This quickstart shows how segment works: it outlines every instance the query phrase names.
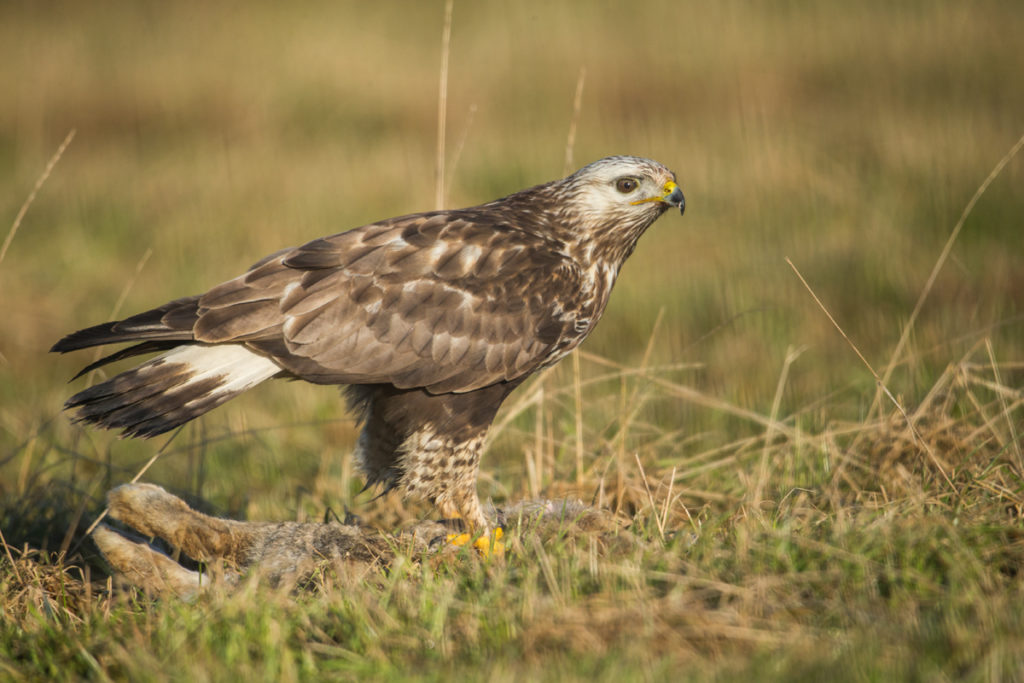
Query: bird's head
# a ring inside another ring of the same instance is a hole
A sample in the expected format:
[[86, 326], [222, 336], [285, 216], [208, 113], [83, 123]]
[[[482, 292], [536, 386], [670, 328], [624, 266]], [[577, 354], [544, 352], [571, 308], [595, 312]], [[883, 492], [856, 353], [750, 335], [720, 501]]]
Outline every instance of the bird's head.
[[671, 207], [679, 207], [681, 214], [685, 208], [685, 202], [674, 173], [659, 163], [645, 158], [626, 156], [614, 156], [604, 158], [581, 168], [563, 181], [577, 205], [589, 207], [597, 214], [621, 214], [625, 216], [659, 216]]
[[630, 156], [614, 156], [604, 158], [585, 166], [563, 180], [552, 184], [560, 201], [560, 212], [575, 229], [578, 243], [609, 243], [625, 247], [622, 257], [628, 256], [640, 235], [659, 217], [670, 208], [685, 209], [685, 200], [674, 173], [664, 166], [652, 160]]

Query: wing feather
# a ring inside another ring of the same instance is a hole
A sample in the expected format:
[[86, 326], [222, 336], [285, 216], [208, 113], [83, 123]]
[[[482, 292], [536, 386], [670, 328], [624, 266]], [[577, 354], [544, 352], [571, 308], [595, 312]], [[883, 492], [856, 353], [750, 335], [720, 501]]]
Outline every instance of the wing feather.
[[[401, 388], [424, 387], [434, 392], [467, 391], [525, 375], [545, 363], [559, 335], [551, 332], [570, 329], [560, 312], [568, 307], [552, 300], [580, 290], [579, 270], [543, 238], [464, 212], [437, 212], [402, 218], [323, 238], [264, 259], [242, 276], [212, 289], [200, 299], [194, 338], [210, 342], [244, 341], [272, 357], [293, 375], [319, 383], [391, 383]], [[556, 270], [562, 279], [548, 296], [529, 296], [532, 289], [549, 285]], [[576, 280], [565, 281], [565, 272], [575, 273]]]

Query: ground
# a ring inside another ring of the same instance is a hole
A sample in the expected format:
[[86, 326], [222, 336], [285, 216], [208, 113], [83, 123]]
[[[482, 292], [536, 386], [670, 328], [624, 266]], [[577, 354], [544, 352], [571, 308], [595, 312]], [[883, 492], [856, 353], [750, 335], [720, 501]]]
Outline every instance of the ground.
[[[429, 509], [365, 493], [348, 457], [356, 430], [335, 390], [281, 383], [244, 396], [167, 440], [125, 441], [72, 424], [59, 411], [78, 361], [44, 353], [65, 332], [215, 285], [270, 251], [375, 219], [435, 206], [438, 91], [444, 6], [232, 5], [10, 4], [0, 9], [0, 206], [15, 230], [0, 248], [0, 533], [0, 673], [13, 679], [257, 679], [381, 678], [747, 680], [1013, 680], [1024, 665], [1022, 431], [1024, 286], [1019, 265], [1024, 156], [1016, 155], [984, 184], [1021, 136], [1024, 10], [1014, 3], [836, 3], [823, 1], [783, 7], [742, 3], [453, 3], [443, 206], [477, 203], [563, 174], [570, 128], [572, 167], [614, 152], [653, 157], [675, 170], [689, 202], [685, 218], [656, 223], [626, 265], [605, 317], [580, 354], [519, 389], [500, 414], [483, 462], [482, 495], [500, 505], [529, 498], [576, 498], [616, 516], [616, 531], [556, 530], [509, 534], [503, 562], [463, 553], [442, 560], [400, 550], [389, 569], [355, 577], [325, 570], [300, 592], [273, 592], [255, 581], [189, 604], [116, 589], [85, 531], [103, 510], [106, 491], [140, 474], [207, 512], [245, 520], [315, 521], [352, 511], [377, 528], [397, 529], [428, 516]], [[76, 134], [19, 220], [16, 216], [70, 130]]]

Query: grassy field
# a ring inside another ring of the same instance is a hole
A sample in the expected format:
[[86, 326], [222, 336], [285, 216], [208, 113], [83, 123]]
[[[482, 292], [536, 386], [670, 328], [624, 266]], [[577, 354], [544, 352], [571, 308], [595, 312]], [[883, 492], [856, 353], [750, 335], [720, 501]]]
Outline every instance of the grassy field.
[[[563, 174], [572, 127], [572, 168], [610, 153], [650, 156], [675, 169], [687, 197], [687, 215], [661, 218], [628, 261], [604, 319], [578, 356], [513, 393], [499, 417], [482, 468], [480, 493], [499, 503], [537, 496], [579, 498], [620, 515], [622, 534], [514, 538], [505, 562], [406, 563], [359, 580], [328, 576], [310, 593], [283, 596], [252, 585], [190, 605], [115, 589], [85, 530], [104, 508], [104, 491], [132, 478], [160, 451], [141, 479], [158, 483], [218, 514], [247, 519], [314, 520], [347, 507], [385, 529], [431, 514], [425, 506], [363, 494], [349, 457], [357, 429], [334, 390], [286, 383], [261, 387], [168, 438], [133, 442], [71, 424], [59, 408], [73, 389], [65, 383], [92, 356], [52, 357], [45, 350], [66, 332], [207, 289], [278, 248], [435, 204], [443, 3], [3, 3], [0, 12], [0, 240], [0, 406], [0, 679], [281, 680], [357, 677], [496, 680], [1022, 680], [1024, 660], [1024, 155], [1011, 154], [1024, 131], [1024, 6], [1017, 2], [455, 2], [451, 35], [443, 204], [475, 204]], [[16, 218], [62, 142], [72, 138], [21, 219]]]

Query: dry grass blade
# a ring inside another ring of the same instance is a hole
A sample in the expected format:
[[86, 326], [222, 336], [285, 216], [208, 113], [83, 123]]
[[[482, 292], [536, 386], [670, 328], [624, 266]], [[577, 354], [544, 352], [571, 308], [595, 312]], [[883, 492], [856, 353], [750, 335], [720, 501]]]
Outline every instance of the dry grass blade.
[[586, 67], [582, 66], [579, 73], [573, 101], [573, 111], [568, 132], [563, 167], [563, 175], [567, 175], [573, 170], [574, 162], [574, 149], [577, 129], [581, 111], [583, 93], [586, 74]]
[[76, 134], [76, 129], [71, 129], [47, 164], [25, 201], [21, 206], [14, 220], [11, 228], [0, 249], [0, 263], [2, 263], [13, 239], [23, 219], [41, 187], [46, 181]]
[[[571, 354], [572, 360], [575, 413], [574, 427], [575, 431], [575, 451], [576, 483], [578, 487], [583, 487], [583, 471], [584, 447], [583, 424], [581, 372], [579, 349], [574, 349]], [[576, 133], [582, 105], [582, 97], [585, 80], [586, 70], [585, 65], [580, 70], [574, 95], [572, 115], [567, 136], [563, 168], [563, 175], [567, 175], [572, 171]]]
[[543, 477], [543, 447], [544, 385], [539, 385], [538, 390], [535, 415], [534, 445], [532, 454], [528, 448], [524, 449], [524, 459], [527, 470], [527, 483], [531, 496], [539, 498]]
[[462, 134], [460, 137], [447, 170], [448, 175], [455, 176], [464, 149], [474, 122], [478, 106], [474, 103], [469, 106], [465, 124]]
[[92, 500], [96, 490], [99, 485], [101, 480], [97, 479], [92, 482], [88, 492], [82, 497], [71, 518], [58, 552], [61, 557], [66, 556], [82, 517], [85, 513], [86, 509]]
[[19, 582], [23, 581], [22, 577], [13, 557], [10, 550], [10, 546], [8, 545], [1, 529], [0, 530], [0, 544], [2, 544], [7, 558]]
[[659, 533], [660, 538], [663, 543], [665, 542], [665, 533], [664, 524], [659, 514], [646, 474], [638, 454], [634, 452], [634, 456], [639, 469], [644, 486]]
[[435, 209], [440, 210], [444, 208], [445, 200], [445, 173], [446, 121], [451, 29], [454, 0], [446, 0], [442, 38], [442, 53], [439, 84], [437, 133], [436, 167]]
[[578, 487], [583, 487], [584, 453], [583, 404], [582, 393], [581, 371], [579, 350], [575, 349], [571, 354], [572, 358], [573, 380], [574, 414], [576, 483]]
[[530, 535], [529, 540], [532, 550], [536, 553], [548, 588], [556, 603], [563, 606], [565, 603], [565, 598], [558, 581], [556, 572], [551, 559], [540, 540], [536, 535]]
[[[137, 483], [145, 473], [165, 452], [169, 446], [182, 431], [185, 427], [180, 427], [171, 434], [171, 435], [155, 454], [145, 463], [130, 481], [129, 483]], [[109, 508], [105, 507], [84, 533], [79, 543], [74, 550], [76, 551], [86, 537], [87, 539], [95, 529], [103, 520], [109, 512]]]
[[[646, 398], [640, 393], [643, 386], [635, 386], [627, 399], [627, 392], [626, 373], [621, 373], [619, 420], [619, 428], [609, 441], [617, 444], [616, 458], [619, 465], [619, 491], [622, 492], [622, 478], [625, 470], [624, 466], [627, 440], [630, 431], [636, 422]], [[663, 317], [664, 309], [662, 309], [655, 321], [639, 368], [641, 375], [646, 375], [655, 340]]]
[[[1017, 462], [1020, 473], [1024, 473], [1024, 457], [1014, 421], [1011, 414], [1011, 408], [1007, 403], [1006, 397], [1004, 392], [995, 392], [1002, 408], [1002, 412], [1005, 417], [1010, 434], [1010, 440]], [[986, 350], [991, 363], [991, 369], [994, 376], [996, 385], [1002, 387], [1004, 386], [1000, 376], [998, 365], [996, 361], [994, 351], [990, 340], [986, 338], [985, 342]]]
[[768, 465], [769, 451], [774, 433], [773, 425], [778, 423], [778, 414], [790, 367], [807, 347], [794, 348], [790, 347], [787, 352], [774, 395], [770, 416], [770, 423], [765, 432], [757, 482], [753, 490], [753, 494], [750, 500], [752, 509], [757, 509], [762, 501], [763, 493], [771, 470]]
[[118, 315], [126, 299], [153, 252], [152, 246], [144, 252], [138, 263], [133, 274], [122, 290], [111, 311], [110, 318], [115, 319]]
[[[149, 247], [140, 259], [132, 276], [123, 288], [111, 311], [110, 318], [112, 320], [116, 319], [120, 311], [130, 292], [153, 252], [152, 247]], [[93, 357], [93, 362], [98, 361], [103, 354], [102, 348], [98, 348]], [[91, 384], [92, 378], [99, 369], [95, 369], [87, 376], [86, 383]]]
[[[671, 503], [677, 468], [673, 466], [671, 473], [669, 477], [668, 488], [662, 514], [662, 528], [667, 528], [669, 511]], [[689, 518], [689, 514], [687, 510], [687, 515]], [[684, 504], [684, 510], [686, 509]]]
[[751, 410], [739, 407], [716, 397], [710, 396], [690, 387], [669, 381], [664, 378], [650, 373], [650, 369], [628, 368], [624, 365], [590, 352], [579, 350], [582, 358], [620, 371], [624, 374], [638, 374], [645, 380], [663, 389], [673, 396], [703, 407], [738, 417], [765, 427], [771, 426], [774, 430], [787, 436], [795, 436], [794, 430], [784, 423], [774, 422], [768, 417]]
[[825, 314], [831, 323], [844, 339], [876, 380], [881, 383], [881, 379], [870, 363], [864, 356], [848, 336], [807, 282], [790, 258], [786, 257], [785, 261], [793, 270], [802, 284], [808, 291], [818, 306]]
[[786, 257], [786, 261], [826, 316], [867, 368], [876, 381], [877, 385], [890, 399], [903, 418], [914, 439], [926, 452], [933, 463], [939, 471], [953, 493], [959, 495], [957, 488], [953, 483], [943, 464], [933, 450], [921, 436], [910, 417], [899, 401], [891, 393], [878, 374], [830, 313], [790, 259]]
[[[882, 385], [887, 385], [896, 366], [900, 360], [905, 346], [925, 301], [930, 293], [938, 275], [949, 256], [953, 245], [962, 229], [965, 222], [980, 198], [1013, 157], [1024, 147], [1024, 134], [1018, 140], [997, 164], [978, 188], [964, 209], [945, 244], [930, 274], [900, 337], [881, 379]], [[873, 413], [878, 406], [879, 397], [877, 394], [868, 413]]]
[[509, 407], [503, 410], [504, 416], [501, 420], [494, 423], [488, 433], [488, 440], [492, 440], [504, 431], [509, 424], [525, 411], [539, 403], [543, 398], [544, 393], [543, 384], [547, 377], [555, 370], [554, 365], [537, 374], [532, 380], [530, 393], [523, 393], [522, 397]]

